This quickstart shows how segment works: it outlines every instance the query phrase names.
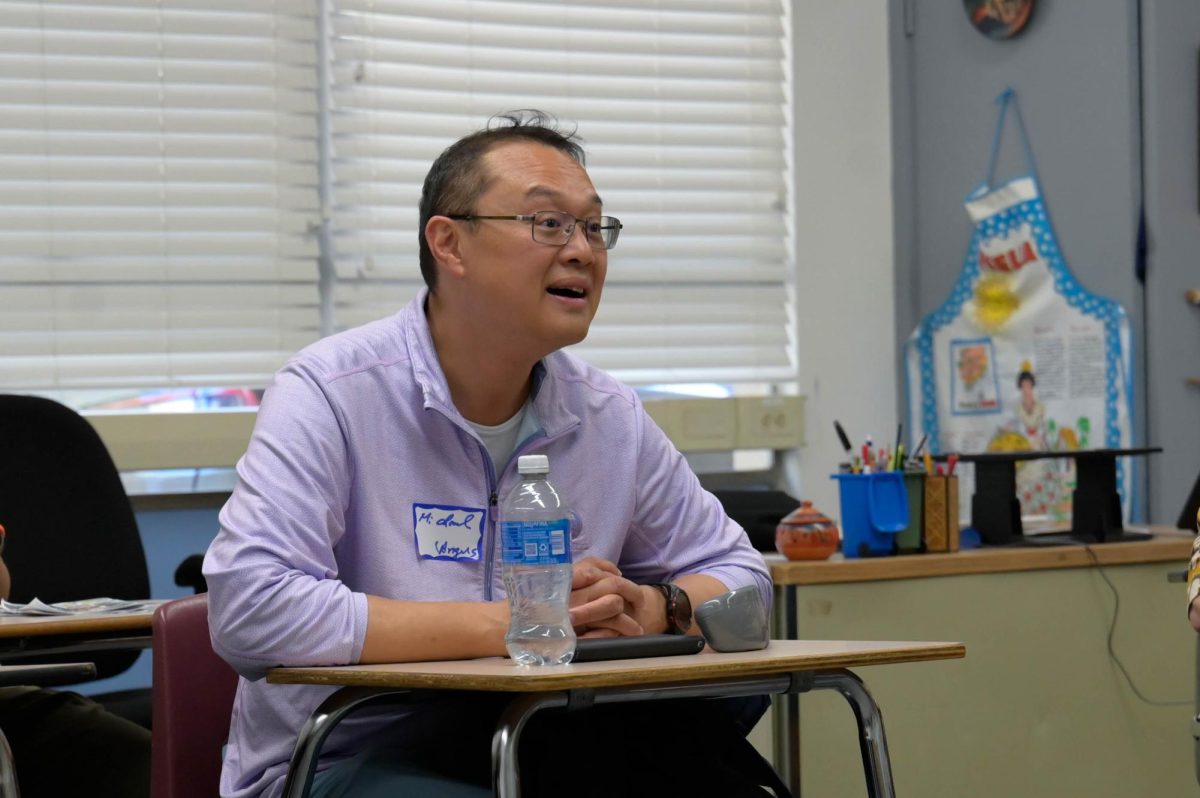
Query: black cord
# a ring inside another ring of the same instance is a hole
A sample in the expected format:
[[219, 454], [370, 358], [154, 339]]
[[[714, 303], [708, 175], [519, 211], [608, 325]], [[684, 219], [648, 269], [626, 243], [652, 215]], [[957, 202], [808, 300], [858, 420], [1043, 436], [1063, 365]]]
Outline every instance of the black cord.
[[1095, 552], [1089, 544], [1081, 541], [1071, 541], [1072, 544], [1082, 547], [1091, 559], [1098, 573], [1111, 591], [1114, 598], [1114, 607], [1108, 630], [1106, 643], [1109, 656], [1125, 679], [1135, 696], [1146, 704], [1154, 706], [1179, 706], [1192, 704], [1192, 700], [1158, 700], [1149, 698], [1141, 692], [1116, 652], [1113, 643], [1114, 634], [1119, 615], [1120, 603], [1119, 592], [1107, 574], [1105, 568], [1100, 562]]

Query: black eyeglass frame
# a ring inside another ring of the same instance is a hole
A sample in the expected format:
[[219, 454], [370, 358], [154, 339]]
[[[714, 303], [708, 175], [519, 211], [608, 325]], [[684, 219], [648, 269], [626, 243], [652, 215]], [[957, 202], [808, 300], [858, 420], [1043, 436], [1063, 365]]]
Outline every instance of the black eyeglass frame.
[[[561, 211], [548, 211], [537, 211], [532, 214], [504, 215], [442, 214], [448, 218], [461, 221], [492, 220], [505, 220], [526, 221], [530, 223], [531, 238], [537, 243], [548, 246], [563, 247], [569, 242], [578, 224], [584, 223], [585, 239], [593, 249], [604, 251], [614, 248], [623, 226], [617, 217], [609, 216], [589, 217], [582, 219]], [[563, 241], [547, 241], [539, 239], [537, 235], [538, 228], [536, 222], [539, 216], [551, 215], [560, 218], [564, 225], [560, 228]], [[595, 222], [601, 234], [599, 240], [593, 239], [588, 233], [588, 224]], [[571, 220], [569, 226], [566, 220]]]

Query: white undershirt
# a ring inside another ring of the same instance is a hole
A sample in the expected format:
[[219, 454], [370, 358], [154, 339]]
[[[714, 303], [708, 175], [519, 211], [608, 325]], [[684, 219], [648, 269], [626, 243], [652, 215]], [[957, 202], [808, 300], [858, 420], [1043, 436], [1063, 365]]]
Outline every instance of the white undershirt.
[[514, 416], [498, 425], [490, 426], [479, 424], [468, 420], [468, 424], [478, 433], [493, 462], [497, 477], [499, 476], [518, 445], [538, 430], [538, 422], [528, 399]]

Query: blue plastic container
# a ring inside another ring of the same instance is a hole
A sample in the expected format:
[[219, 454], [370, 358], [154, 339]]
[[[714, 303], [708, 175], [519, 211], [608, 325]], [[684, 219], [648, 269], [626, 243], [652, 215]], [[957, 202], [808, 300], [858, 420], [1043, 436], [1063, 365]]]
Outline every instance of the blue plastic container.
[[882, 472], [867, 474], [851, 474], [839, 473], [831, 476], [839, 481], [843, 555], [849, 558], [890, 555], [894, 552], [897, 533], [907, 529], [909, 521], [909, 510], [903, 472]]

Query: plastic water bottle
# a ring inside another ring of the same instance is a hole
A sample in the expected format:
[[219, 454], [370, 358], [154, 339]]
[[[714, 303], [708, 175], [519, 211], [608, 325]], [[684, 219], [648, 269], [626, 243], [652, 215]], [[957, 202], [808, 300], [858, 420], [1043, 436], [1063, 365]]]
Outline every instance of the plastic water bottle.
[[522, 481], [508, 496], [501, 509], [501, 521], [503, 576], [508, 596], [511, 618], [505, 641], [510, 657], [521, 665], [551, 665], [568, 663], [574, 655], [576, 637], [568, 612], [572, 580], [569, 513], [564, 500], [548, 480], [549, 464], [546, 455], [523, 455], [517, 461]]

